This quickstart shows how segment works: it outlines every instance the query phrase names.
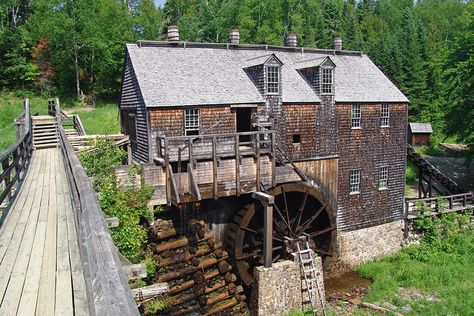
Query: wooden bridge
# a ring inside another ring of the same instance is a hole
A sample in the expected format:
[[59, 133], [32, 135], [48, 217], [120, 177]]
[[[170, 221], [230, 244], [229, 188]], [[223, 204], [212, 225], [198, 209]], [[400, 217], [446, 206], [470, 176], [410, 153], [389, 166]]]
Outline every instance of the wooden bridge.
[[106, 221], [98, 204], [94, 190], [66, 135], [58, 102], [50, 104], [50, 112], [53, 116], [31, 117], [27, 99], [24, 113], [16, 120], [18, 142], [0, 155], [1, 170], [0, 179], [0, 203], [4, 208], [0, 221], [0, 315], [139, 315], [138, 310], [117, 252], [109, 233]]

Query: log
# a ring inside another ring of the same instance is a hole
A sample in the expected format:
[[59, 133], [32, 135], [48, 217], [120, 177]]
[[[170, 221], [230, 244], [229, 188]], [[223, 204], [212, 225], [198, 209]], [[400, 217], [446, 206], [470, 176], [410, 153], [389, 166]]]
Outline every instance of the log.
[[206, 293], [206, 285], [204, 284], [199, 284], [194, 287], [194, 294], [195, 294], [199, 296], [204, 296]]
[[206, 247], [207, 248], [201, 248], [197, 250], [195, 254], [192, 254], [188, 252], [185, 252], [177, 254], [165, 259], [158, 259], [158, 267], [164, 267], [180, 263], [186, 261], [190, 260], [196, 257], [200, 257], [208, 254], [212, 251], [210, 249]]
[[147, 286], [140, 288], [132, 289], [131, 291], [134, 298], [136, 302], [141, 302], [143, 301], [160, 295], [169, 292], [169, 284], [167, 283], [156, 283], [149, 286]]
[[200, 296], [198, 299], [199, 305], [202, 306], [206, 306], [207, 304], [207, 300], [206, 296]]
[[223, 292], [217, 295], [207, 299], [207, 305], [213, 305], [219, 302], [229, 298], [230, 296], [228, 292]]
[[217, 290], [221, 288], [225, 287], [226, 284], [224, 280], [223, 280], [215, 283], [212, 287], [208, 288], [205, 289], [205, 294], [208, 294]]
[[194, 283], [196, 284], [200, 284], [204, 282], [205, 282], [205, 277], [203, 272], [202, 271], [198, 271], [194, 274], [193, 279]]
[[175, 228], [171, 228], [164, 231], [153, 232], [153, 238], [154, 236], [156, 240], [161, 240], [169, 238], [177, 235], [177, 232]]
[[[167, 250], [171, 250], [183, 247], [187, 245], [188, 245], [189, 241], [187, 237], [186, 237], [175, 240], [174, 240], [163, 242], [156, 246], [155, 252], [159, 254], [160, 253]], [[212, 231], [205, 234], [204, 238], [200, 239], [197, 241], [198, 243], [211, 240], [214, 238], [214, 234]]]
[[199, 266], [200, 262], [200, 260], [196, 257], [195, 257], [191, 259], [191, 264], [196, 267], [197, 266]]
[[232, 300], [230, 301], [215, 307], [210, 310], [205, 314], [204, 314], [205, 316], [217, 314], [221, 312], [231, 308], [238, 304], [235, 300]]
[[227, 272], [224, 276], [225, 281], [229, 284], [229, 283], [237, 281], [236, 280], [236, 275], [229, 272]]
[[[194, 280], [190, 280], [178, 285], [174, 286], [170, 288], [170, 295], [174, 295], [190, 288], [195, 285], [195, 284]], [[207, 281], [212, 280], [220, 275], [219, 271], [216, 269], [214, 270], [209, 272], [205, 274], [204, 273], [205, 281]], [[236, 278], [236, 276], [232, 274], [229, 273], [229, 278], [235, 280], [232, 282], [235, 282]]]
[[397, 316], [401, 316], [403, 315], [387, 308], [379, 306], [374, 304], [363, 302], [361, 305], [364, 307], [380, 312], [384, 313], [384, 314], [388, 313], [393, 314]]
[[230, 283], [228, 286], [228, 293], [232, 295], [236, 293], [237, 291], [237, 285], [236, 287], [235, 283]]
[[229, 270], [230, 266], [226, 261], [222, 261], [218, 263], [218, 269], [221, 274], [224, 274]]
[[170, 316], [175, 316], [188, 315], [194, 312], [196, 312], [200, 310], [201, 306], [199, 304], [195, 304], [182, 308], [178, 309], [169, 313]]
[[199, 266], [195, 267], [187, 267], [172, 271], [160, 276], [159, 275], [157, 280], [155, 275], [155, 277], [156, 281], [161, 282], [167, 282], [173, 280], [179, 279], [185, 276], [210, 267], [217, 264], [222, 260], [226, 260], [227, 258], [228, 257], [224, 257], [220, 259], [214, 258], [209, 258], [202, 261], [201, 261]]

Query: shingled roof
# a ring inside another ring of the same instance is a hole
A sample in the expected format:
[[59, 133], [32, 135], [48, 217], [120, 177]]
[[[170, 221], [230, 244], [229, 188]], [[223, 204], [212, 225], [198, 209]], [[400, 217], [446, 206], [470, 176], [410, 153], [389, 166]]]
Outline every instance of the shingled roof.
[[336, 66], [334, 81], [336, 102], [408, 102], [407, 98], [397, 88], [372, 62], [365, 54], [352, 52], [298, 48], [271, 47], [260, 45], [213, 45], [209, 44], [156, 42], [150, 43], [141, 42], [136, 44], [127, 44], [126, 48], [145, 102], [147, 107], [162, 106], [239, 104], [263, 103], [265, 100], [245, 72], [244, 68], [273, 54], [282, 62], [282, 103], [319, 103], [320, 99], [296, 69], [319, 65], [322, 59], [329, 57]]
[[426, 133], [430, 134], [434, 132], [430, 123], [419, 123], [415, 122], [413, 123], [409, 123], [409, 127], [411, 132], [414, 133]]

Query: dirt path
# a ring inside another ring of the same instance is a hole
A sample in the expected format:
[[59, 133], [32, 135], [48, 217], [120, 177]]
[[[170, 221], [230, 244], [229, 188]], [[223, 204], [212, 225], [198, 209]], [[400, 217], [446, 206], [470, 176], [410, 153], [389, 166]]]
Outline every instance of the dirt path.
[[474, 161], [468, 167], [465, 163], [465, 158], [444, 157], [440, 157], [424, 155], [422, 156], [437, 168], [443, 173], [449, 177], [454, 181], [460, 186], [465, 189], [469, 191], [474, 191]]

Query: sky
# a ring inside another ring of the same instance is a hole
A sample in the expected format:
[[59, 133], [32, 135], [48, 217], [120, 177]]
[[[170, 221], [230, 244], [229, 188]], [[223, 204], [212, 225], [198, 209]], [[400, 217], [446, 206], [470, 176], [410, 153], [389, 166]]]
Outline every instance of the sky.
[[156, 5], [160, 7], [162, 7], [166, 1], [167, 0], [154, 0]]

